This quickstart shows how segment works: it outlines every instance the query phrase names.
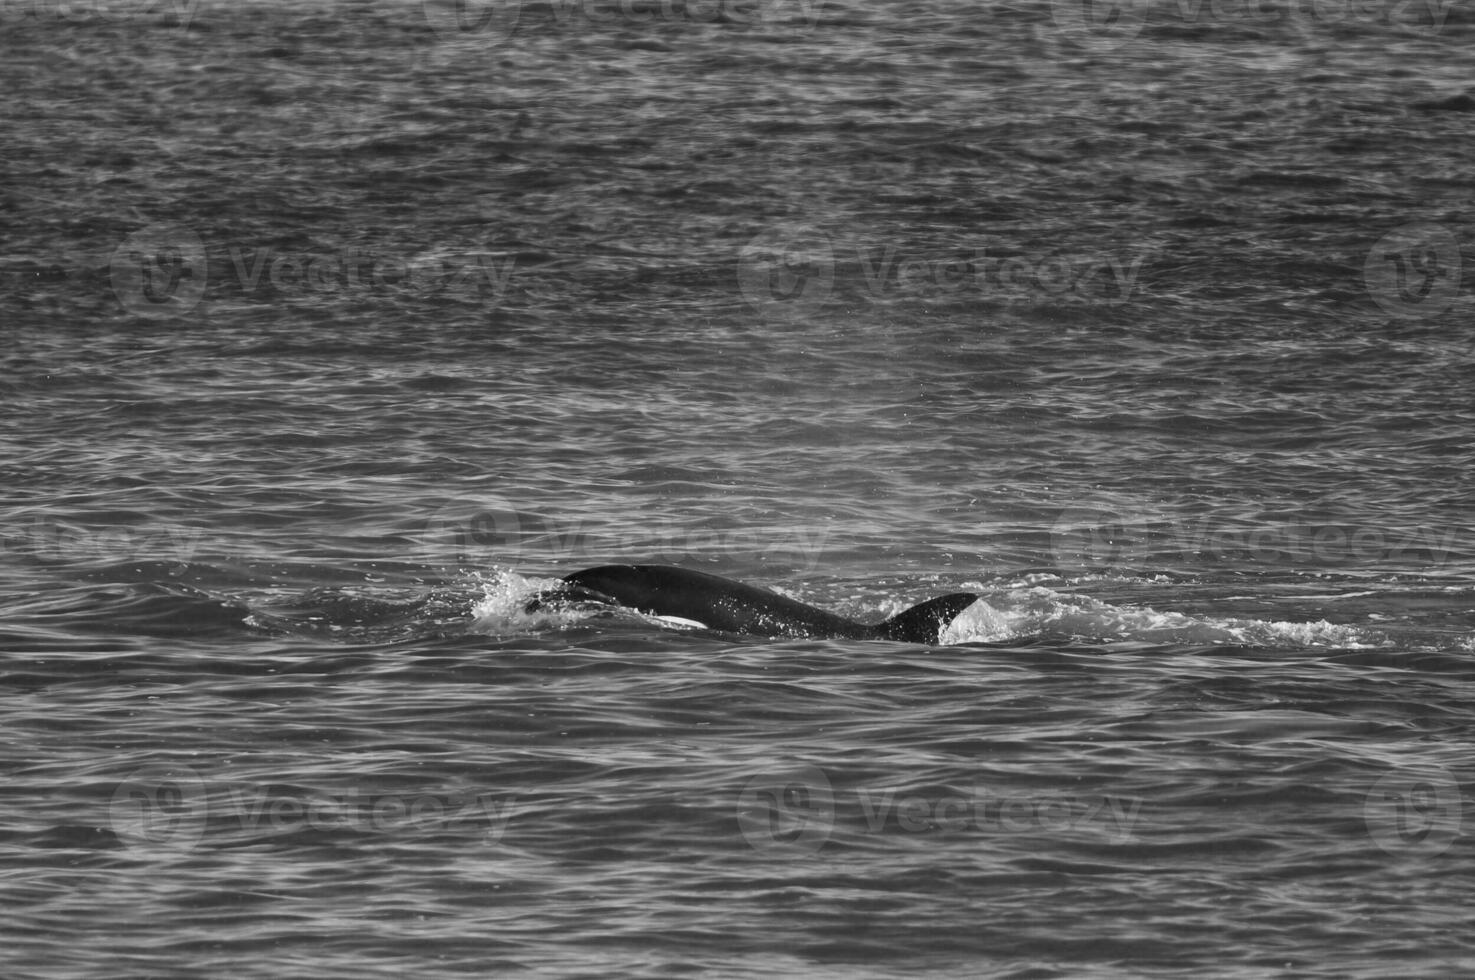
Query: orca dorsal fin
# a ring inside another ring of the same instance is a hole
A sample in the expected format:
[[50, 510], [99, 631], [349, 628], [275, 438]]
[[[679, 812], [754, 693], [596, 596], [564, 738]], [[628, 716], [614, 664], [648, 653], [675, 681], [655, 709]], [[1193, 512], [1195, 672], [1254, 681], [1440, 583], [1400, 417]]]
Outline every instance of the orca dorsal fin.
[[953, 593], [922, 602], [870, 628], [872, 638], [929, 644], [936, 644], [942, 631], [962, 612], [981, 597], [976, 593]]

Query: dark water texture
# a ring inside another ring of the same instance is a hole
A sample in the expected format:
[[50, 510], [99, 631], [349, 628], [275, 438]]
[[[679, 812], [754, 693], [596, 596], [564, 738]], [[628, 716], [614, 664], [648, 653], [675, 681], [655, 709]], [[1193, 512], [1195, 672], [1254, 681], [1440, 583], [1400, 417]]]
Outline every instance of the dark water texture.
[[[1135, 5], [1106, 22], [1073, 22], [1068, 4], [929, 2], [784, 6], [483, 5], [473, 30], [448, 29], [450, 8], [402, 3], [0, 6], [0, 481], [0, 970], [6, 977], [393, 976], [1391, 976], [1471, 971], [1475, 534], [1470, 503], [1475, 408], [1468, 253], [1475, 146], [1468, 5]], [[746, 580], [868, 622], [947, 590], [983, 594], [936, 647], [833, 640], [756, 641], [620, 617], [524, 615], [519, 601], [548, 577], [611, 560], [673, 561]]]

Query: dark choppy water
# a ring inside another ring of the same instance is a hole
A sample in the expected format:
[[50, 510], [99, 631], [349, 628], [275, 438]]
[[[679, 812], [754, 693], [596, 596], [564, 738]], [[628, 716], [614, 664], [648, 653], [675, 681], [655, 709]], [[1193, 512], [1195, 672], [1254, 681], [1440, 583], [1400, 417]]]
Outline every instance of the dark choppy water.
[[[5, 977], [396, 976], [1400, 976], [1469, 973], [1475, 668], [1471, 291], [1472, 15], [1466, 4], [1160, 4], [1103, 12], [1041, 2], [476, 6], [372, 5], [26, 3], [0, 5], [3, 465], [0, 957]], [[678, 562], [759, 583], [865, 620], [948, 590], [984, 593], [937, 647], [825, 640], [771, 642], [661, 629], [633, 620], [531, 619], [516, 608], [542, 578], [618, 559]]]

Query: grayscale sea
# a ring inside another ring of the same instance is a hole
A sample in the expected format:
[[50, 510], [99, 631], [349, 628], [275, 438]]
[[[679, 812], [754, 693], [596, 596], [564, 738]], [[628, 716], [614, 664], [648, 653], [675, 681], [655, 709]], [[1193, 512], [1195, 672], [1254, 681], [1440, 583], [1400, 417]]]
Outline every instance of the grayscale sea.
[[[0, 975], [8, 980], [561, 977], [1361, 978], [1475, 976], [1475, 274], [1475, 16], [1469, 0], [616, 0], [0, 0]], [[935, 644], [724, 634], [619, 612], [523, 610], [528, 597], [574, 569], [614, 562], [664, 562], [735, 578], [868, 623], [947, 591], [981, 594]]]

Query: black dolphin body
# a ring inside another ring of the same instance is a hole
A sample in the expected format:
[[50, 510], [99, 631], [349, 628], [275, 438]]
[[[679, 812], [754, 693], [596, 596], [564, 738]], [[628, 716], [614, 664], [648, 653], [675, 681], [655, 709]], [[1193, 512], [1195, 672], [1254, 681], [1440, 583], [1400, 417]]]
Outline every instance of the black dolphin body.
[[563, 578], [563, 586], [539, 594], [526, 605], [529, 612], [555, 602], [591, 602], [602, 605], [616, 605], [656, 616], [678, 617], [710, 629], [775, 638], [794, 637], [877, 639], [936, 644], [943, 628], [980, 597], [972, 593], [953, 593], [923, 602], [875, 625], [858, 623], [767, 590], [711, 574], [667, 565], [605, 565], [572, 573]]

